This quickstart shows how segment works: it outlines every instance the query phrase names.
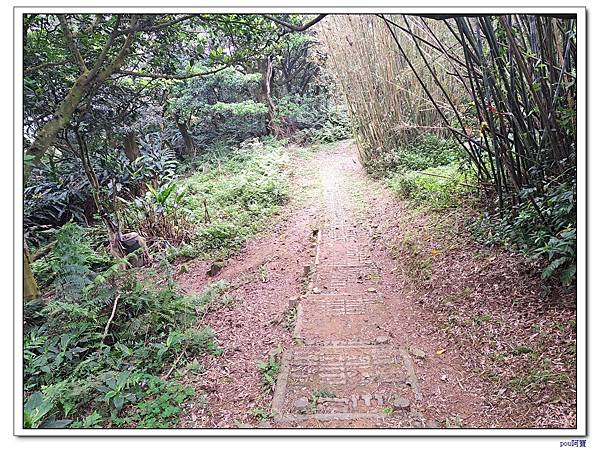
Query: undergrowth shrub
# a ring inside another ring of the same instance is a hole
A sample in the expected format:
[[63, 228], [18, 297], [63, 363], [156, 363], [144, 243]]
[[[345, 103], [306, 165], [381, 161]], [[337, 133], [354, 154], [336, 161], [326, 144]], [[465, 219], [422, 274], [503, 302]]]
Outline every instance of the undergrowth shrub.
[[25, 427], [83, 427], [108, 426], [167, 427], [177, 424], [181, 403], [193, 394], [193, 390], [180, 385], [173, 377], [167, 378], [173, 370], [202, 355], [219, 356], [222, 352], [210, 327], [196, 327], [197, 315], [205, 312], [208, 307], [224, 307], [232, 301], [225, 296], [226, 286], [209, 287], [209, 292], [196, 296], [182, 295], [172, 281], [169, 266], [165, 263], [145, 280], [138, 279], [135, 269], [128, 268], [126, 259], [115, 261], [100, 272], [94, 267], [99, 257], [89, 250], [89, 243], [77, 225], [67, 224], [59, 234], [58, 251], [69, 260], [68, 270], [55, 271], [53, 282], [63, 288], [42, 308], [25, 308], [24, 363]]
[[411, 170], [422, 170], [434, 167], [447, 166], [456, 163], [464, 165], [465, 159], [464, 150], [452, 139], [445, 139], [432, 134], [424, 134], [418, 136], [407, 145], [397, 149], [379, 149], [373, 152], [373, 159], [367, 163], [367, 169], [373, 176], [385, 176], [390, 173]]
[[189, 219], [189, 212], [183, 205], [183, 198], [187, 193], [183, 186], [178, 181], [172, 181], [156, 188], [147, 184], [147, 191], [144, 196], [136, 198], [133, 202], [129, 202], [123, 214], [124, 221], [129, 229], [135, 230], [152, 242], [158, 240], [166, 241], [170, 246], [177, 246], [190, 241], [194, 233], [195, 224]]
[[95, 240], [96, 229], [90, 228], [84, 228], [72, 222], [67, 222], [55, 235], [56, 242], [50, 251], [43, 257], [31, 262], [31, 267], [39, 287], [43, 290], [52, 287], [57, 290], [58, 294], [65, 297], [76, 296], [90, 280], [90, 278], [95, 271], [107, 266], [110, 261], [110, 256], [100, 248], [98, 250]]
[[451, 164], [444, 166], [429, 168], [425, 171], [409, 171], [396, 173], [389, 178], [388, 183], [391, 189], [400, 196], [414, 200], [433, 208], [447, 208], [459, 206], [464, 201], [465, 197], [473, 191], [473, 187], [469, 184], [470, 179], [469, 174], [462, 171], [457, 164]]
[[231, 151], [226, 158], [214, 159], [214, 155], [207, 154], [204, 158], [206, 163], [197, 165], [197, 171], [182, 182], [188, 194], [182, 200], [182, 206], [188, 209], [198, 228], [195, 246], [199, 253], [213, 257], [225, 257], [259, 229], [266, 219], [277, 211], [289, 196], [289, 185], [287, 167], [289, 160], [287, 153], [276, 142], [271, 145], [258, 142]]
[[[497, 211], [493, 213], [486, 213], [472, 224], [471, 229], [476, 237], [487, 245], [501, 245], [519, 250], [523, 255], [543, 262], [542, 279], [547, 279], [556, 274], [564, 286], [572, 286], [576, 277], [576, 181], [571, 181], [547, 188], [544, 196], [535, 196], [535, 190], [524, 190], [521, 194], [522, 206], [514, 216]], [[530, 195], [532, 195], [539, 211], [532, 205]]]
[[328, 108], [322, 120], [318, 125], [298, 131], [294, 137], [295, 140], [302, 143], [329, 143], [347, 139], [352, 137], [352, 127], [348, 113], [346, 109], [341, 107], [333, 106]]

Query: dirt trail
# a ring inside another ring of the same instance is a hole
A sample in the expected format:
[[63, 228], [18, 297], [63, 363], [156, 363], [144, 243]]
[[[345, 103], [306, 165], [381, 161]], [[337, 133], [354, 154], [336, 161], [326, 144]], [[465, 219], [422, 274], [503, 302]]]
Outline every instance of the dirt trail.
[[[362, 207], [361, 193], [369, 181], [364, 177], [352, 144], [344, 144], [335, 152], [320, 158], [320, 176], [322, 187], [322, 225], [319, 231], [317, 248], [307, 293], [299, 301], [297, 322], [294, 332], [294, 346], [285, 353], [274, 397], [272, 410], [276, 423], [289, 426], [396, 427], [439, 427], [439, 410], [428, 411], [421, 384], [432, 371], [444, 385], [450, 375], [438, 362], [430, 361], [435, 344], [423, 339], [414, 329], [423, 318], [415, 316], [394, 273], [395, 264], [391, 257], [382, 252], [373, 236], [378, 225], [367, 219]], [[442, 389], [434, 381], [435, 395], [442, 395]]]
[[[203, 361], [206, 371], [189, 381], [205, 392], [203, 399], [188, 405], [185, 427], [273, 426], [278, 427], [359, 427], [430, 428], [439, 427], [445, 419], [459, 416], [464, 427], [480, 408], [483, 401], [475, 387], [470, 389], [456, 357], [436, 354], [441, 345], [429, 332], [426, 314], [404, 294], [402, 281], [396, 274], [396, 263], [377, 238], [379, 222], [366, 214], [370, 208], [362, 192], [378, 189], [363, 173], [353, 142], [343, 142], [332, 151], [322, 152], [298, 170], [296, 182], [304, 187], [304, 199], [287, 210], [283, 221], [248, 244], [213, 281], [224, 278], [237, 287], [232, 294], [240, 300], [231, 309], [207, 316], [206, 320], [215, 330], [226, 351], [222, 358]], [[273, 398], [262, 390], [256, 360], [266, 360], [269, 350], [279, 345], [285, 349]], [[204, 273], [207, 267], [199, 265], [180, 277], [180, 282], [199, 290], [208, 280]], [[290, 307], [297, 305], [297, 317], [292, 335], [282, 327]], [[266, 414], [256, 414], [257, 410], [271, 412], [270, 419], [265, 420]]]

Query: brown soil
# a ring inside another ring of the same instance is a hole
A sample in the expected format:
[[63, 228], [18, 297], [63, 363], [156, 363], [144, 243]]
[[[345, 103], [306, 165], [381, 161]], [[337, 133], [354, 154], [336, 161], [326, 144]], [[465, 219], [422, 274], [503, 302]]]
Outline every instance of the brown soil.
[[[569, 321], [574, 319], [573, 296], [542, 285], [519, 258], [504, 251], [486, 249], [474, 243], [457, 223], [449, 230], [448, 217], [416, 212], [392, 197], [363, 173], [353, 143], [342, 142], [332, 151], [322, 152], [306, 162], [298, 159], [295, 174], [296, 198], [265, 232], [250, 241], [214, 278], [207, 275], [210, 262], [194, 261], [177, 279], [187, 290], [200, 292], [208, 283], [223, 279], [231, 283], [235, 303], [201, 319], [215, 330], [225, 353], [219, 358], [208, 357], [201, 361], [206, 371], [186, 379], [199, 394], [185, 406], [182, 427], [428, 427], [452, 426], [473, 427], [575, 427], [573, 356], [566, 353], [576, 334]], [[275, 390], [265, 389], [256, 362], [266, 360], [278, 347], [277, 357], [283, 359]], [[291, 307], [297, 306], [296, 323], [286, 328]], [[544, 371], [543, 382], [525, 375]]]

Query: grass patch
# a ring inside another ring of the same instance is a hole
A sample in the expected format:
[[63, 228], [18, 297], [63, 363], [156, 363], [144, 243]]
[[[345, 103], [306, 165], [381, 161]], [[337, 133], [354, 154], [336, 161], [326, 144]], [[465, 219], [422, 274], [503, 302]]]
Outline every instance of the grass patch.
[[428, 282], [432, 276], [432, 266], [433, 264], [431, 256], [424, 253], [420, 248], [419, 244], [413, 236], [406, 234], [401, 242], [402, 247], [401, 251], [407, 256], [406, 263], [408, 274], [413, 281], [418, 284], [423, 284]]
[[269, 355], [266, 361], [261, 361], [257, 362], [257, 367], [260, 372], [262, 376], [262, 383], [264, 389], [270, 391], [274, 390], [277, 379], [278, 374], [281, 367], [280, 355], [283, 349], [278, 348]]
[[294, 328], [296, 323], [297, 317], [297, 307], [291, 307], [287, 309], [285, 318], [284, 327], [287, 331], [291, 332]]
[[311, 397], [310, 404], [310, 408], [313, 413], [317, 412], [317, 407], [319, 399], [324, 398], [333, 398], [337, 395], [335, 393], [327, 389], [322, 388], [312, 392]]
[[193, 240], [193, 246], [197, 254], [213, 258], [225, 258], [238, 248], [250, 237], [263, 227], [267, 219], [279, 210], [289, 197], [289, 187], [288, 170], [289, 156], [286, 150], [276, 143], [232, 150], [227, 154], [208, 154], [203, 157], [203, 163], [196, 166], [196, 171], [182, 182], [187, 194], [183, 198], [183, 207], [189, 210], [193, 220], [198, 226], [197, 234]]
[[509, 386], [518, 392], [524, 392], [541, 390], [542, 389], [549, 385], [560, 385], [565, 384], [568, 380], [568, 376], [563, 373], [559, 373], [549, 370], [537, 370], [526, 375], [513, 378], [509, 381]]
[[421, 171], [408, 170], [393, 174], [388, 181], [388, 185], [394, 193], [404, 198], [414, 200], [423, 205], [437, 209], [453, 208], [459, 206], [466, 196], [474, 190], [468, 182], [469, 178], [464, 173], [456, 162], [445, 166], [434, 167]]

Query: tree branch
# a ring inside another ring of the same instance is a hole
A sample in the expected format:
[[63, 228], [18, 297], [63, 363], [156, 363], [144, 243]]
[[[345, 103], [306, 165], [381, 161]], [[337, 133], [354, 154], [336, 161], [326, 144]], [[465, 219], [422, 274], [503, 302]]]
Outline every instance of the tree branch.
[[156, 79], [175, 80], [183, 80], [214, 74], [222, 71], [231, 66], [229, 63], [228, 65], [212, 70], [204, 72], [188, 74], [184, 75], [168, 74], [158, 73], [151, 73], [139, 71], [121, 70], [116, 71], [115, 73], [130, 76], [144, 78]]
[[325, 18], [328, 14], [319, 14], [317, 17], [303, 25], [297, 26], [284, 21], [277, 18], [273, 16], [265, 14], [264, 17], [292, 31], [299, 32], [304, 31], [311, 27]]
[[138, 32], [143, 32], [156, 31], [173, 25], [190, 19], [199, 16], [196, 14], [189, 14], [170, 21], [158, 24], [145, 26], [141, 25], [131, 27], [127, 29], [121, 30], [118, 35], [126, 34]]
[[68, 61], [62, 60], [61, 61], [49, 62], [44, 63], [26, 68], [24, 70], [23, 74], [26, 75], [30, 74], [49, 67], [53, 67], [63, 65]]
[[84, 73], [88, 71], [87, 67], [78, 49], [71, 30], [68, 25], [66, 15], [60, 14], [58, 17], [68, 48], [75, 61], [80, 68], [81, 72]]

